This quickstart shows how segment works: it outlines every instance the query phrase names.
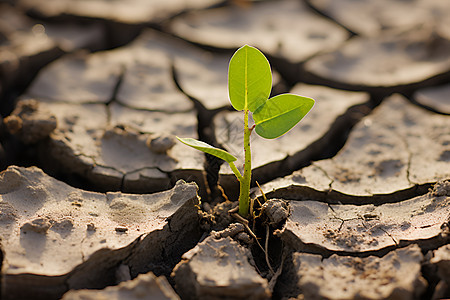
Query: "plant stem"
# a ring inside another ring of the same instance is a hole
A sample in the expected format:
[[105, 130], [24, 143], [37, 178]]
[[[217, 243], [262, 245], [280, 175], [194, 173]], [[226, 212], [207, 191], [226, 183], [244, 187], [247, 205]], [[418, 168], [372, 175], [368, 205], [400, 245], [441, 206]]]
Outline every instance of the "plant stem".
[[248, 123], [249, 125], [249, 110], [245, 108], [244, 113], [244, 153], [245, 157], [244, 162], [244, 172], [242, 180], [240, 182], [239, 210], [240, 215], [245, 218], [248, 216], [249, 210], [249, 197], [251, 178], [251, 161], [250, 138], [252, 128], [249, 128]]
[[229, 162], [229, 165], [231, 169], [237, 178], [240, 182], [244, 179], [243, 178], [239, 171], [236, 167], [234, 163], [235, 162]]

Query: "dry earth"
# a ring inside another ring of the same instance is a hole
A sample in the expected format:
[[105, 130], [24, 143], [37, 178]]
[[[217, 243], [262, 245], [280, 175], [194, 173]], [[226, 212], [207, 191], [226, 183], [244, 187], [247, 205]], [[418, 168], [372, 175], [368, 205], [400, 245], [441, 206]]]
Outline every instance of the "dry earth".
[[[1, 276], [0, 299], [441, 299], [450, 298], [450, 2], [446, 0], [374, 0], [370, 1], [328, 0], [150, 1], [0, 0], [0, 220]], [[227, 64], [234, 51], [245, 43], [256, 46], [269, 58], [274, 76], [272, 95], [290, 92], [315, 98], [315, 107], [298, 126], [273, 142], [252, 135], [253, 163], [253, 195], [259, 215], [246, 227], [227, 212], [237, 205], [238, 183], [227, 165], [176, 142], [175, 135], [196, 138], [226, 149], [238, 157], [237, 167], [242, 168], [241, 114], [232, 110], [227, 95]]]

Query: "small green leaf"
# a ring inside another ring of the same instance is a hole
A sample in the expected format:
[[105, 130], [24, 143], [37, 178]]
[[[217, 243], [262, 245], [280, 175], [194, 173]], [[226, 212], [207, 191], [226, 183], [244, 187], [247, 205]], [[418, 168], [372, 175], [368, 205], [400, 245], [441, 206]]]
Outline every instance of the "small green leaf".
[[314, 100], [310, 98], [300, 96], [291, 94], [282, 94], [269, 99], [265, 104], [261, 106], [253, 113], [253, 117], [256, 126], [255, 129], [256, 133], [261, 136], [268, 139], [274, 139], [286, 133], [293, 127], [310, 111], [314, 104]]
[[228, 163], [230, 163], [236, 161], [237, 159], [236, 157], [224, 150], [217, 148], [214, 147], [204, 142], [191, 138], [181, 138], [177, 137], [178, 140], [187, 145], [191, 147], [206, 153], [210, 154], [219, 158], [222, 159]]
[[253, 112], [260, 106], [266, 102], [270, 94], [272, 83], [272, 76], [269, 63], [263, 54], [257, 49], [251, 46], [245, 45], [237, 50], [231, 59], [229, 64], [228, 81], [229, 96], [232, 105], [237, 111], [247, 109]]

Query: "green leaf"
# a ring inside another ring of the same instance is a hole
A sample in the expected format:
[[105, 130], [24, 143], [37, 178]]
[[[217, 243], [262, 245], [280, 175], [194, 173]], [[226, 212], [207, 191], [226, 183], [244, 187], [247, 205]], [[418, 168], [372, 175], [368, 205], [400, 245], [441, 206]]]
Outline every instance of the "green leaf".
[[228, 163], [230, 163], [236, 161], [237, 159], [236, 157], [224, 150], [217, 148], [214, 147], [204, 142], [191, 138], [181, 138], [177, 137], [178, 140], [187, 145], [191, 147], [206, 153], [210, 154], [219, 158], [222, 159]]
[[253, 113], [253, 117], [256, 126], [255, 129], [256, 133], [261, 136], [268, 139], [274, 139], [286, 133], [293, 127], [310, 111], [314, 104], [314, 100], [306, 97], [290, 94], [281, 94], [270, 99]]
[[237, 111], [247, 109], [253, 112], [260, 106], [266, 102], [270, 94], [272, 83], [272, 76], [269, 63], [263, 54], [257, 49], [251, 46], [245, 45], [237, 50], [231, 59], [229, 64], [228, 81], [229, 96], [232, 105]]

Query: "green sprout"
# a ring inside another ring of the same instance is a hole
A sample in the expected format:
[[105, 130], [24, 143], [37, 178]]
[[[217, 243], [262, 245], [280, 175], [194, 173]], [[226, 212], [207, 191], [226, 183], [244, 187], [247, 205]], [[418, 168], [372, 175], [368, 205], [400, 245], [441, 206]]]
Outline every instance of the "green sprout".
[[[270, 65], [265, 56], [256, 48], [246, 45], [237, 50], [230, 60], [228, 74], [228, 84], [229, 96], [232, 106], [238, 111], [244, 111], [244, 169], [242, 175], [235, 165], [237, 158], [228, 152], [192, 138], [177, 138], [183, 143], [198, 150], [217, 157], [227, 162], [240, 183], [239, 208], [239, 214], [246, 219], [249, 213], [249, 201], [251, 178], [251, 159], [250, 136], [254, 128], [259, 136], [268, 139], [274, 139], [286, 133], [292, 128], [310, 111], [314, 104], [314, 99], [292, 94], [281, 94], [269, 99], [272, 86], [272, 77]], [[249, 127], [249, 112], [251, 112], [255, 123], [252, 127]]]

